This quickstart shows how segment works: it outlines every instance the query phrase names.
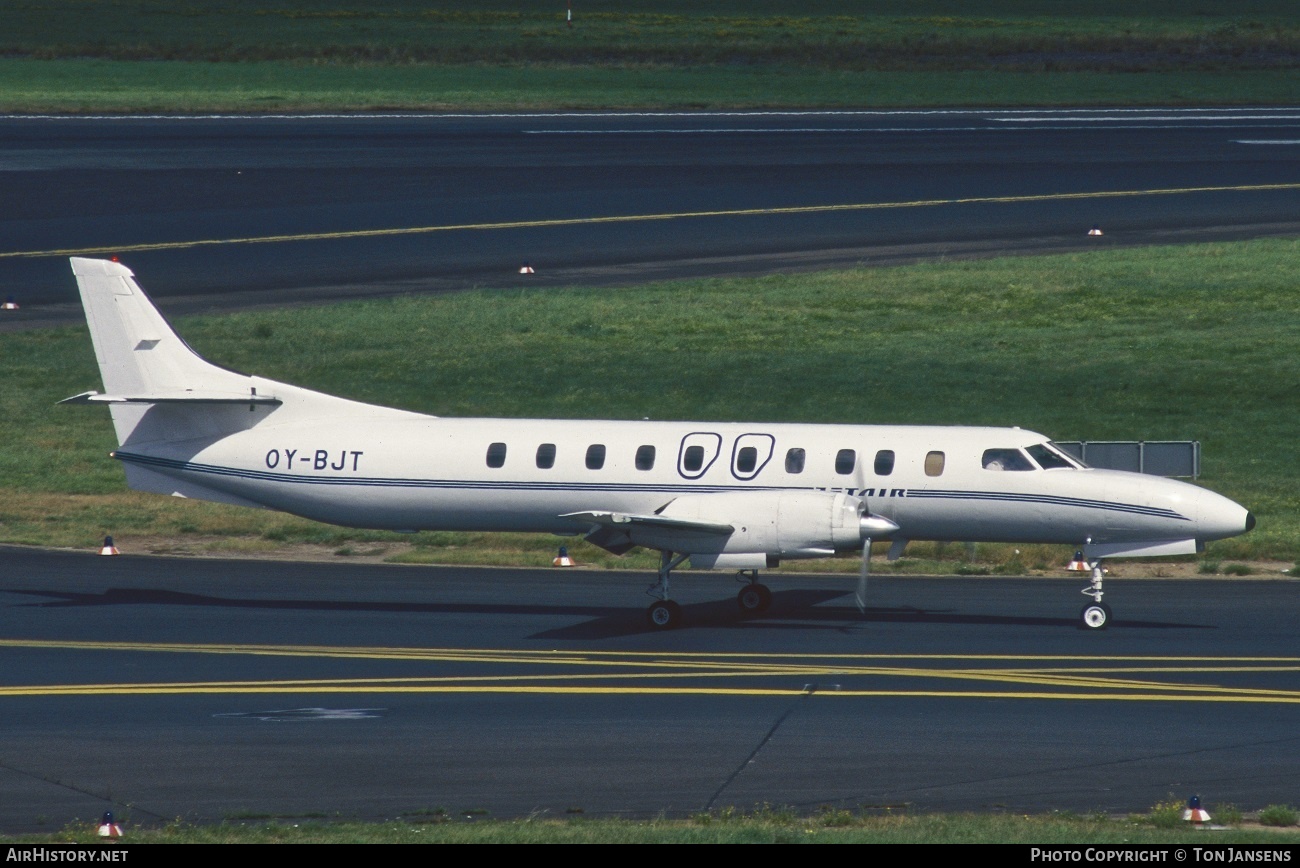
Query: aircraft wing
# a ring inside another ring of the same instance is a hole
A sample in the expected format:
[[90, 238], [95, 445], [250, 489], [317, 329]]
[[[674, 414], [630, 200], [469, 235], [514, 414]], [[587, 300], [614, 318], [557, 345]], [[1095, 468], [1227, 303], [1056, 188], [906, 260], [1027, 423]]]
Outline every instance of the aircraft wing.
[[734, 525], [693, 519], [672, 518], [654, 514], [646, 515], [628, 514], [603, 511], [589, 511], [565, 514], [560, 517], [585, 521], [602, 528], [607, 528], [627, 533], [645, 529], [651, 530], [693, 533], [705, 536], [727, 536], [734, 532]]
[[621, 555], [640, 544], [680, 551], [701, 547], [708, 549], [721, 544], [735, 529], [733, 525], [696, 519], [672, 518], [654, 514], [630, 514], [607, 511], [583, 511], [560, 516], [588, 523], [591, 527], [584, 539], [616, 555]]

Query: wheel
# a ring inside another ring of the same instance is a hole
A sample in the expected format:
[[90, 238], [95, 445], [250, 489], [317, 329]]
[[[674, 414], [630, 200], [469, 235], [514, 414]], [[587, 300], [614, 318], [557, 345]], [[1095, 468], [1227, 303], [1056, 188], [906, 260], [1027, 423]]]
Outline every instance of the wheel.
[[1086, 629], [1096, 630], [1105, 629], [1111, 620], [1111, 611], [1109, 606], [1103, 603], [1093, 603], [1084, 607], [1081, 614], [1081, 625]]
[[654, 603], [647, 611], [647, 619], [651, 627], [658, 630], [667, 630], [679, 626], [681, 619], [680, 607], [674, 602], [669, 600]]
[[771, 601], [771, 592], [766, 586], [756, 583], [750, 583], [742, 587], [737, 596], [737, 600], [742, 612], [753, 613], [765, 611], [769, 608]]

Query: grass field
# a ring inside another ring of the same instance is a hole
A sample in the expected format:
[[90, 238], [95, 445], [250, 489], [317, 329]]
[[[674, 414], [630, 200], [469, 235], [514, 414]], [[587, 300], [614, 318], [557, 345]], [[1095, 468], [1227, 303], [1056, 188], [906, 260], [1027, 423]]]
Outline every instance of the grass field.
[[884, 0], [858, 5], [822, 0], [801, 3], [661, 0], [578, 0], [570, 26], [562, 0], [497, 0], [469, 5], [438, 0], [289, 0], [272, 4], [251, 0], [177, 6], [165, 0], [28, 0], [0, 6], [0, 111], [268, 111], [399, 109], [838, 107], [969, 105], [1199, 104], [1287, 103], [1300, 98], [1300, 9], [1285, 0], [1244, 0], [1238, 3], [1098, 0], [1083, 6], [1058, 0], [996, 0], [974, 7], [958, 0]]
[[994, 0], [973, 6], [956, 0], [876, 0], [869, 5], [813, 0], [798, 3], [728, 0], [577, 0], [570, 23], [563, 0], [491, 0], [470, 4], [433, 0], [289, 0], [270, 4], [257, 0], [179, 6], [166, 0], [30, 0], [7, 5], [0, 19], [0, 53], [44, 59], [86, 57], [125, 60], [299, 61], [516, 65], [554, 63], [584, 65], [659, 64], [677, 66], [777, 63], [836, 69], [998, 68], [1037, 71], [1071, 69], [1127, 71], [1295, 67], [1300, 24], [1294, 4], [1278, 0], [1240, 0], [1236, 3], [1097, 0], [1083, 7], [1060, 0]]
[[[1113, 845], [1125, 847], [1184, 844], [1216, 846], [1293, 847], [1300, 839], [1300, 830], [1294, 826], [1295, 808], [1270, 805], [1258, 812], [1258, 820], [1290, 820], [1292, 825], [1265, 825], [1231, 805], [1207, 805], [1216, 829], [1197, 829], [1181, 819], [1183, 803], [1172, 799], [1139, 816], [1115, 817], [1059, 813], [1035, 816], [984, 814], [910, 815], [905, 812], [877, 814], [827, 808], [809, 815], [768, 806], [749, 811], [726, 809], [685, 819], [615, 820], [573, 816], [566, 818], [538, 817], [512, 822], [436, 809], [398, 821], [372, 824], [336, 823], [309, 819], [271, 823], [233, 820], [223, 824], [199, 827], [178, 824], [156, 829], [132, 829], [128, 823], [121, 844], [148, 843], [538, 843], [867, 843], [894, 844], [991, 843], [1045, 846]], [[25, 844], [100, 843], [91, 824], [46, 835], [0, 836], [0, 842]]]
[[[1288, 561], [1300, 558], [1300, 457], [1290, 448], [1300, 348], [1295, 286], [1300, 283], [1300, 240], [1265, 241], [1109, 251], [742, 279], [697, 280], [633, 288], [479, 292], [184, 319], [179, 330], [200, 353], [227, 366], [365, 401], [436, 414], [532, 417], [1021, 425], [1060, 439], [1194, 439], [1203, 442], [1203, 483], [1252, 508], [1260, 522], [1252, 534], [1211, 545], [1207, 558]], [[87, 332], [81, 327], [7, 335], [0, 348], [10, 387], [0, 395], [0, 435], [9, 448], [0, 453], [0, 541], [89, 547], [108, 532], [119, 538], [218, 539], [218, 546], [257, 552], [295, 542], [315, 542], [356, 555], [395, 536], [330, 528], [281, 515], [125, 492], [105, 411], [55, 406], [57, 400], [99, 385]], [[422, 533], [405, 559], [549, 563], [554, 538]], [[1055, 564], [1070, 553], [1025, 553], [1022, 565]], [[918, 557], [944, 554], [921, 547]]]
[[81, 59], [46, 61], [0, 57], [0, 113], [227, 112], [473, 111], [529, 110], [863, 108], [1023, 106], [1290, 104], [1300, 100], [1300, 72], [1248, 70], [1132, 73], [1071, 71], [1047, 74], [1024, 71], [846, 71], [775, 65], [680, 68], [651, 67], [368, 65], [346, 66], [270, 61], [239, 63], [185, 62], [140, 62]]

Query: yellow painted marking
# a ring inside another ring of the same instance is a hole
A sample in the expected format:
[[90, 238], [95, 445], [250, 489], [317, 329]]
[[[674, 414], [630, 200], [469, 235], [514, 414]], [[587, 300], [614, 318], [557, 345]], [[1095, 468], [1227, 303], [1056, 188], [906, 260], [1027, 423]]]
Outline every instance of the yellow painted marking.
[[[1041, 662], [1055, 661], [1072, 662], [1200, 663], [1207, 660], [1256, 664], [1287, 663], [1300, 667], [1300, 657], [1219, 657], [1072, 655], [948, 654], [774, 654], [743, 652], [646, 652], [503, 649], [408, 648], [395, 647], [171, 643], [65, 640], [0, 639], [0, 648], [58, 649], [237, 654], [271, 654], [287, 656], [323, 656], [353, 658], [494, 661], [522, 662], [528, 660], [547, 662], [616, 660], [620, 661], [799, 660], [867, 661], [876, 660], [923, 660]], [[1108, 666], [1103, 671], [1116, 671]]]
[[923, 200], [700, 211], [474, 223], [227, 238], [44, 250], [0, 252], [0, 259], [98, 255], [130, 252], [187, 249], [199, 247], [387, 237], [461, 231], [478, 231], [664, 221], [687, 219], [827, 213], [977, 204], [1007, 204], [1225, 192], [1268, 192], [1300, 189], [1300, 183], [1210, 186], [981, 197]]
[[456, 686], [287, 685], [269, 682], [263, 685], [186, 684], [89, 686], [79, 689], [36, 686], [10, 689], [1, 694], [14, 696], [107, 695], [276, 694], [480, 694], [694, 696], [792, 697], [799, 696], [875, 698], [889, 697], [1005, 699], [1198, 702], [1234, 703], [1300, 704], [1300, 694], [1284, 696], [1228, 695], [1191, 696], [1159, 693], [1130, 694], [1070, 692], [899, 690], [841, 690], [807, 691], [801, 689], [757, 688], [729, 688], [529, 686], [519, 685]]
[[[1171, 680], [1175, 676], [1223, 673], [1289, 674], [1300, 670], [1300, 658], [1106, 657], [1030, 655], [860, 655], [534, 651], [501, 649], [455, 649], [68, 641], [0, 639], [0, 648], [221, 655], [282, 656], [336, 659], [361, 659], [494, 667], [502, 665], [544, 667], [551, 671], [522, 674], [468, 673], [415, 677], [0, 686], [0, 697], [19, 696], [229, 694], [394, 694], [398, 693], [777, 696], [912, 697], [1213, 702], [1300, 703], [1300, 691], [1247, 686], [1236, 687]], [[793, 687], [686, 686], [681, 682], [706, 678], [710, 681], [763, 678], [797, 679], [799, 685], [853, 677], [906, 679], [1006, 685], [1006, 689], [845, 689], [814, 691]]]

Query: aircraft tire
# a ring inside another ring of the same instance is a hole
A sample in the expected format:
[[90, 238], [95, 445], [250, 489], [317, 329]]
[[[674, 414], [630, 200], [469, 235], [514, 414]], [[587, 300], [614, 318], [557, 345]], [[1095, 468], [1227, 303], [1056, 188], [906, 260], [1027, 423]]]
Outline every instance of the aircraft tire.
[[1112, 615], [1110, 607], [1103, 603], [1091, 603], [1084, 607], [1080, 615], [1081, 626], [1086, 629], [1093, 630], [1103, 630], [1109, 625]]
[[665, 600], [654, 603], [647, 609], [647, 620], [652, 629], [659, 630], [668, 630], [680, 626], [682, 617], [680, 607], [674, 602], [670, 600]]
[[767, 590], [767, 586], [755, 582], [740, 589], [740, 593], [736, 594], [736, 603], [740, 605], [740, 611], [748, 615], [755, 612], [766, 612], [772, 603], [772, 591]]
[[750, 583], [741, 588], [737, 596], [737, 601], [743, 613], [759, 613], [767, 610], [771, 603], [771, 592], [766, 586], [756, 583]]

